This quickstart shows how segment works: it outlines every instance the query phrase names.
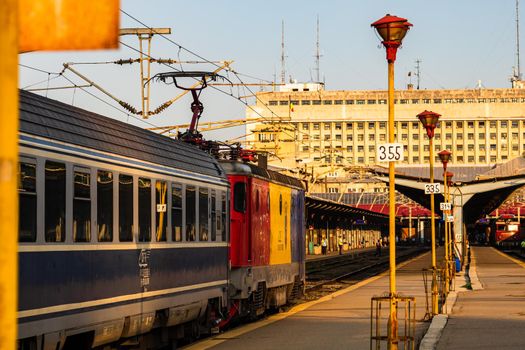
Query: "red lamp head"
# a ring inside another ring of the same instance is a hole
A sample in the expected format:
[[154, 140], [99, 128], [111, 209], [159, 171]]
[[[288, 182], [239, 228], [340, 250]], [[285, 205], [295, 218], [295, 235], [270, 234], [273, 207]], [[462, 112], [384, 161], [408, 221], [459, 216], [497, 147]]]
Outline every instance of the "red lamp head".
[[450, 151], [446, 150], [443, 150], [439, 152], [438, 155], [440, 159], [443, 164], [444, 169], [446, 172], [447, 165], [450, 159], [452, 154]]
[[449, 186], [453, 185], [452, 184], [452, 178], [454, 174], [451, 172], [445, 171], [445, 173], [444, 174], [447, 180]]
[[387, 48], [387, 58], [388, 62], [395, 62], [397, 49], [401, 44], [404, 37], [412, 25], [407, 19], [388, 14], [370, 25], [376, 29], [376, 30], [379, 35], [383, 39], [382, 44]]
[[434, 136], [434, 130], [436, 127], [439, 120], [440, 114], [430, 111], [426, 110], [417, 115], [417, 116], [426, 130], [427, 134], [427, 135], [431, 140]]

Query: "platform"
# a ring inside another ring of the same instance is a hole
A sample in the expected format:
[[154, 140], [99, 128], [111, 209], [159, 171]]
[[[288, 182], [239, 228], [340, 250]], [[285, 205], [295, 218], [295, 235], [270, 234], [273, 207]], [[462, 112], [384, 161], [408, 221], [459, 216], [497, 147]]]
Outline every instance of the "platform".
[[[286, 312], [280, 313], [258, 322], [246, 325], [187, 347], [187, 349], [212, 349], [216, 350], [229, 349], [302, 349], [369, 349], [370, 343], [370, 311], [371, 297], [381, 295], [389, 290], [388, 273], [384, 273], [317, 300], [299, 305]], [[424, 287], [421, 269], [430, 267], [430, 253], [426, 253], [421, 256], [399, 265], [397, 277], [397, 291], [405, 295], [416, 297], [416, 338], [421, 339], [428, 328], [429, 322], [423, 322], [425, 311]], [[438, 256], [442, 255], [442, 249], [438, 249]]]
[[490, 247], [472, 247], [472, 266], [474, 267], [482, 289], [458, 293], [457, 299], [445, 327], [437, 344], [437, 350], [476, 349], [502, 349], [509, 350], [525, 349], [524, 327], [525, 323], [525, 264], [520, 261], [513, 259]]

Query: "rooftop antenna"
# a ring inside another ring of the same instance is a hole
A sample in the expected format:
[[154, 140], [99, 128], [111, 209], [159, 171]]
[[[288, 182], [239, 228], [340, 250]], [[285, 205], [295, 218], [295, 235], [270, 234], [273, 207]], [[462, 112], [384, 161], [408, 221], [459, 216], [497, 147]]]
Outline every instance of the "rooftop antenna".
[[284, 20], [282, 20], [282, 33], [281, 52], [281, 83], [284, 84], [285, 84], [286, 75], [285, 68], [285, 53], [284, 34]]
[[416, 62], [416, 66], [415, 67], [416, 71], [415, 74], [417, 78], [417, 90], [421, 89], [420, 88], [420, 63], [422, 63], [422, 60], [420, 59], [418, 59], [414, 62]]
[[519, 0], [516, 0], [516, 65], [513, 70], [513, 74], [510, 80], [513, 88], [523, 88], [525, 85], [521, 80], [520, 57], [520, 53], [519, 42], [520, 44], [519, 35]]
[[317, 15], [317, 32], [316, 51], [316, 56], [315, 54], [316, 62], [316, 69], [315, 67], [316, 73], [316, 82], [319, 83], [320, 81], [320, 57], [322, 56], [320, 53], [320, 33], [319, 28], [320, 30], [319, 19], [319, 15]]

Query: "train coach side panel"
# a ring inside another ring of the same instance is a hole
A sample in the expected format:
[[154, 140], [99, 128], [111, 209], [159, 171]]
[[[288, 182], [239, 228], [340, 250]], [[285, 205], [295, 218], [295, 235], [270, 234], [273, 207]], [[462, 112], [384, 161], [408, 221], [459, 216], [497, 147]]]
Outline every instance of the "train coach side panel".
[[270, 252], [270, 227], [269, 184], [267, 181], [255, 178], [250, 178], [250, 193], [251, 211], [249, 217], [250, 222], [251, 248], [251, 257], [253, 266], [259, 266], [268, 265]]
[[291, 240], [290, 233], [291, 219], [290, 215], [291, 211], [291, 189], [283, 186], [272, 183], [270, 183], [270, 253], [270, 265], [285, 264], [289, 264], [291, 261]]
[[249, 206], [250, 202], [247, 199], [247, 193], [249, 193], [248, 184], [248, 179], [246, 176], [232, 175], [228, 176], [231, 186], [230, 223], [230, 257], [232, 267], [246, 266], [250, 264], [249, 259], [249, 247], [250, 245], [248, 232], [249, 226]]

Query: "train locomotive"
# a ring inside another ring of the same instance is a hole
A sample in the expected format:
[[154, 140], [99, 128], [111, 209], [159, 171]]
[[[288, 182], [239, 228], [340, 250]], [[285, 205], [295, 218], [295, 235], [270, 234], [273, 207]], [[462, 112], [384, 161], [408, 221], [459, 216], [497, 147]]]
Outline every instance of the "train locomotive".
[[281, 306], [300, 294], [304, 281], [304, 192], [300, 181], [242, 161], [234, 160], [222, 161], [192, 145], [160, 135], [56, 101], [20, 90], [19, 223], [18, 349], [51, 350], [133, 346], [146, 349], [177, 342], [181, 338], [195, 337], [218, 326], [224, 327], [234, 317], [259, 315], [267, 309]]

